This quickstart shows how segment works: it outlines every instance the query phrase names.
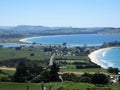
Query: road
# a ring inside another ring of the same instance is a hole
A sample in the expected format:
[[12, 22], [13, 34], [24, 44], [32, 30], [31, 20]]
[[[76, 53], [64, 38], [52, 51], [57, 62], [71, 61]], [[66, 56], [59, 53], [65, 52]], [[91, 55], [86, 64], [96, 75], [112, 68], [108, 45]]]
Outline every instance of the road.
[[17, 69], [15, 68], [4, 67], [0, 67], [0, 70], [10, 70], [15, 71]]

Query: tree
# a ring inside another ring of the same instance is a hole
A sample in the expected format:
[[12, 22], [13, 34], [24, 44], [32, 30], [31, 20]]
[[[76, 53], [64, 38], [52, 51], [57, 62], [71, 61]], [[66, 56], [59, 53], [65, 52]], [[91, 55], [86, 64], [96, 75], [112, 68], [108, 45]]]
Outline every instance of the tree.
[[120, 75], [119, 78], [118, 82], [120, 83]]
[[66, 47], [67, 43], [65, 42], [61, 45], [65, 47]]
[[90, 82], [93, 80], [91, 80], [93, 76], [93, 75], [85, 72], [82, 76], [81, 75], [80, 82], [92, 83]]
[[119, 73], [119, 69], [117, 68], [109, 67], [107, 71], [110, 73], [118, 74]]
[[91, 83], [91, 78], [86, 76], [83, 76], [80, 78], [80, 82]]
[[44, 70], [41, 74], [40, 81], [43, 82], [50, 82], [50, 77], [51, 79], [50, 75], [50, 71], [46, 70]]
[[77, 78], [77, 76], [75, 74], [71, 73], [64, 73], [62, 76], [63, 80], [70, 81], [78, 81]]
[[107, 77], [105, 74], [99, 73], [95, 73], [92, 78], [92, 83], [95, 84], [107, 84], [109, 81], [108, 75]]
[[50, 68], [50, 81], [59, 81], [59, 75], [58, 74], [59, 70], [59, 66], [55, 63], [53, 63], [53, 64]]
[[17, 66], [16, 71], [13, 77], [15, 82], [24, 82], [28, 80], [29, 73], [27, 69], [26, 65], [24, 61], [21, 61]]
[[30, 56], [35, 56], [35, 54], [33, 53], [31, 53]]
[[114, 73], [117, 74], [119, 73], [119, 69], [118, 68], [114, 68]]

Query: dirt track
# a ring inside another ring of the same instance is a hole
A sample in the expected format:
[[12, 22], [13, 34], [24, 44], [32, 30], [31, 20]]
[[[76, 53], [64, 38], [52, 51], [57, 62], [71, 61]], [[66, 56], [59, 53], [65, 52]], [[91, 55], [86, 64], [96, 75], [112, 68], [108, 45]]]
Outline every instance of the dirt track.
[[4, 67], [0, 67], [0, 70], [10, 70], [15, 71], [16, 69], [17, 68], [12, 68]]

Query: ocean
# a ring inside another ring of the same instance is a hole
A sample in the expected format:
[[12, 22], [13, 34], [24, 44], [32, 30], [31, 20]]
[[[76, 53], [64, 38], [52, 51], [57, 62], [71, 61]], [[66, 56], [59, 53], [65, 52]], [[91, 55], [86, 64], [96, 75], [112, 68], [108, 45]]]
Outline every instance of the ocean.
[[97, 46], [101, 45], [105, 42], [120, 41], [120, 34], [76, 34], [74, 35], [60, 35], [46, 36], [42, 36], [38, 37], [30, 38], [23, 40], [26, 42], [33, 43], [33, 42], [45, 44], [61, 44], [65, 42], [66, 43], [69, 45], [78, 46], [88, 45], [89, 46]]
[[111, 48], [102, 50], [102, 51], [97, 54], [97, 59], [100, 60], [101, 64], [107, 68], [110, 67], [119, 68], [120, 70], [120, 47], [115, 47], [117, 48]]

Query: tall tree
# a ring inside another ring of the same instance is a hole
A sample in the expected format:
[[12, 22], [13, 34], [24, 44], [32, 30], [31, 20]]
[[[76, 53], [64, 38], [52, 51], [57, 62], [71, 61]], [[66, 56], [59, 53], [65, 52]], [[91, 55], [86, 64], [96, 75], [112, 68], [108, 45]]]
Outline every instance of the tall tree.
[[16, 69], [16, 71], [14, 75], [14, 81], [17, 82], [24, 82], [28, 80], [29, 73], [27, 69], [26, 65], [24, 61], [21, 61], [18, 65]]
[[53, 64], [50, 68], [50, 81], [59, 81], [59, 73], [58, 75], [59, 70], [59, 66], [55, 63], [53, 63]]

